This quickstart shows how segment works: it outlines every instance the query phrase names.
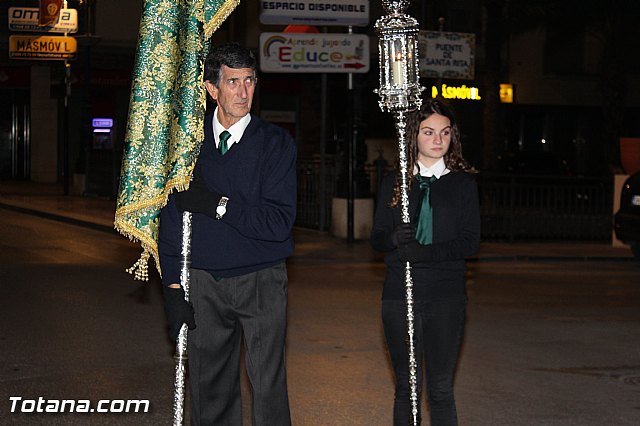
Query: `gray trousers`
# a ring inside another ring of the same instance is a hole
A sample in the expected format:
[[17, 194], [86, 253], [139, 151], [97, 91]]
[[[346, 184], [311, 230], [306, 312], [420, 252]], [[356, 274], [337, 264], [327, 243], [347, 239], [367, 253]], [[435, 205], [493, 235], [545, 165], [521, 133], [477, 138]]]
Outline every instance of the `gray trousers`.
[[190, 298], [194, 308], [197, 327], [188, 333], [188, 357], [192, 404], [192, 425], [242, 426], [242, 404], [240, 390], [240, 353], [242, 338], [244, 336], [246, 370], [252, 387], [252, 414], [254, 426], [287, 426], [291, 425], [286, 379], [285, 356], [287, 294], [288, 281], [286, 267], [284, 263], [260, 271], [237, 277], [223, 278], [217, 281], [206, 271], [191, 269]]

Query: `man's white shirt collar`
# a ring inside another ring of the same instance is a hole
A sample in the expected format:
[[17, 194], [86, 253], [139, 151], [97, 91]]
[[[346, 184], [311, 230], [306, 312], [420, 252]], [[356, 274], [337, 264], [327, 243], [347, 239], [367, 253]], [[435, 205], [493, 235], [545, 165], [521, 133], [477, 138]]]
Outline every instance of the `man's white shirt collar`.
[[219, 144], [219, 136], [223, 131], [227, 130], [231, 135], [227, 142], [228, 147], [230, 147], [235, 143], [240, 141], [247, 127], [251, 120], [251, 113], [247, 114], [243, 117], [237, 122], [228, 129], [225, 129], [219, 121], [217, 117], [218, 113], [218, 107], [216, 107], [213, 116], [213, 129], [215, 144], [217, 148]]

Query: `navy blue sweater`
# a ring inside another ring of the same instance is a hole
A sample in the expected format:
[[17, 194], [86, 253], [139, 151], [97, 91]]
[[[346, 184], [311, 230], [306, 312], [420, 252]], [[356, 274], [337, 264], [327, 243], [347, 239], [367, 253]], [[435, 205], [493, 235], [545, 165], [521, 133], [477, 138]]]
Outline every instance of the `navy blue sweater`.
[[[191, 267], [208, 271], [217, 277], [233, 277], [257, 271], [284, 261], [293, 251], [293, 241], [291, 233], [296, 213], [296, 146], [291, 136], [283, 129], [252, 115], [251, 120], [240, 141], [234, 144], [224, 156], [220, 155], [215, 146], [212, 124], [212, 114], [205, 117], [205, 138], [196, 165], [195, 174], [199, 170], [209, 189], [229, 198], [226, 213], [220, 221], [197, 212], [192, 215], [192, 236]], [[177, 211], [172, 194], [167, 205], [161, 210], [158, 242], [163, 284], [180, 283], [181, 235], [182, 214]]]
[[[464, 258], [473, 255], [479, 249], [480, 235], [480, 217], [477, 185], [474, 177], [466, 172], [459, 171], [446, 174], [431, 184], [431, 202], [433, 210], [433, 244], [420, 246], [420, 261], [412, 264], [412, 276], [415, 300], [432, 300], [442, 298], [458, 297], [465, 294], [464, 278], [465, 266]], [[396, 208], [389, 207], [392, 196], [396, 175], [390, 174], [384, 178], [379, 190], [377, 206], [371, 234], [371, 244], [377, 250], [386, 252], [385, 261], [387, 268], [382, 299], [405, 299], [405, 264], [398, 259], [396, 247], [391, 241], [391, 234], [401, 222], [401, 211], [400, 202]], [[409, 216], [413, 219], [420, 197], [419, 184], [414, 179], [409, 197]]]

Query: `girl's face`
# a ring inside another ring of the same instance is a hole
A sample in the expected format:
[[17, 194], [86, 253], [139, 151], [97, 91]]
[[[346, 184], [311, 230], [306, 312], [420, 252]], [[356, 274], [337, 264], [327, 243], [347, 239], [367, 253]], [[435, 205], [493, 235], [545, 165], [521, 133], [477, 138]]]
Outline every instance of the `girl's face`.
[[430, 167], [446, 154], [450, 145], [452, 133], [450, 119], [440, 114], [434, 113], [420, 123], [417, 139], [418, 153], [417, 160], [425, 166]]

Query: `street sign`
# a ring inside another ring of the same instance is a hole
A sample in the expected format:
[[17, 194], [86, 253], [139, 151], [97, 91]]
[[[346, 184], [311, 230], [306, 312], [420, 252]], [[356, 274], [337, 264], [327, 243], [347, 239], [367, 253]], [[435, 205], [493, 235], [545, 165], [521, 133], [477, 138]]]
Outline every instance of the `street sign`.
[[459, 79], [474, 79], [475, 69], [475, 34], [469, 33], [439, 32], [427, 31], [420, 31], [419, 36], [419, 68], [421, 77]]
[[39, 26], [39, 8], [21, 7], [9, 7], [8, 20], [9, 30], [14, 31], [42, 32], [65, 33], [76, 33], [78, 29], [78, 18], [76, 9], [61, 9], [58, 21], [52, 26]]
[[369, 37], [361, 34], [335, 34], [261, 33], [260, 38], [260, 67], [263, 72], [286, 73], [365, 73], [369, 71]]
[[346, 26], [350, 25], [357, 26], [367, 26], [369, 19], [369, 0], [297, 0], [293, 1], [260, 1], [260, 21], [264, 24], [282, 24], [315, 25], [324, 26], [337, 25]]
[[10, 57], [14, 59], [40, 59], [53, 60], [74, 59], [77, 51], [77, 46], [75, 38], [63, 36], [44, 36], [30, 35], [24, 36], [10, 35], [9, 51]]

